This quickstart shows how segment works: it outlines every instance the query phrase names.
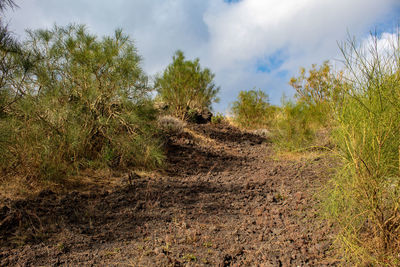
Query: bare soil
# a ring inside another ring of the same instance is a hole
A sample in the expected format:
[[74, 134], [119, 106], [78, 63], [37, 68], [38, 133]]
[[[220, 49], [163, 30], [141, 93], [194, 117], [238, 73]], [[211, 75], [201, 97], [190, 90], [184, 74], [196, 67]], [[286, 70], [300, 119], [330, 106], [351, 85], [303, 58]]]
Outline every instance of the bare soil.
[[319, 201], [316, 195], [329, 178], [332, 162], [328, 155], [320, 153], [305, 157], [277, 157], [267, 139], [245, 132], [226, 124], [206, 125], [189, 125], [183, 133], [169, 136], [166, 147], [168, 159], [166, 171], [151, 175], [134, 176], [131, 182], [126, 175], [112, 178], [118, 182], [108, 185], [100, 184], [85, 192], [77, 191], [61, 194], [46, 190], [34, 197], [22, 200], [3, 199], [0, 208], [0, 265], [39, 266], [69, 265], [148, 266], [330, 266], [339, 264], [332, 256], [331, 248], [334, 228], [318, 216]]

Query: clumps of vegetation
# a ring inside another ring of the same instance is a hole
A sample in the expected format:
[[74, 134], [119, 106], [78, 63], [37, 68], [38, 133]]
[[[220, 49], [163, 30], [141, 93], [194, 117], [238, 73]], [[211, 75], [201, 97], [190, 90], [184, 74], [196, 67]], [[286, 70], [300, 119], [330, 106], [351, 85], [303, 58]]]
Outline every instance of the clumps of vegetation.
[[398, 35], [389, 48], [383, 48], [378, 46], [378, 36], [370, 37], [370, 45], [366, 47], [360, 46], [352, 39], [341, 48], [345, 58], [347, 72], [345, 74], [349, 86], [343, 87], [342, 96], [342, 101], [333, 105], [334, 118], [338, 122], [334, 132], [334, 139], [343, 165], [332, 181], [328, 197], [325, 203], [330, 217], [340, 228], [338, 240], [344, 256], [348, 262], [364, 266], [398, 266], [400, 262], [399, 254], [400, 250], [400, 140], [400, 67], [399, 63], [400, 53], [399, 47], [400, 40]]
[[233, 121], [241, 127], [247, 129], [268, 129], [268, 135], [273, 141], [278, 149], [289, 150], [289, 151], [306, 149], [318, 145], [326, 145], [326, 141], [321, 143], [322, 135], [327, 136], [331, 127], [332, 121], [329, 111], [332, 97], [330, 92], [334, 89], [336, 91], [339, 84], [338, 80], [331, 72], [331, 67], [327, 61], [318, 70], [315, 64], [308, 73], [303, 69], [300, 70], [300, 76], [296, 78], [292, 78], [290, 84], [295, 88], [297, 93], [294, 100], [287, 100], [284, 96], [280, 107], [269, 104], [268, 95], [260, 90], [241, 91], [238, 96], [238, 100], [234, 102], [231, 109], [233, 116]]
[[224, 120], [225, 122], [225, 118], [223, 114], [218, 112], [218, 113], [212, 116], [211, 119], [211, 123], [216, 124], [221, 124]]
[[[0, 117], [5, 116], [5, 110], [8, 105], [14, 101], [14, 97], [6, 88], [7, 84], [13, 83], [14, 74], [21, 64], [23, 59], [19, 42], [13, 36], [4, 22], [0, 15], [0, 80]], [[5, 1], [0, 1], [0, 14], [4, 12], [6, 8], [10, 7], [12, 8], [16, 7], [15, 3], [11, 0]]]
[[[304, 102], [310, 105], [314, 105], [327, 106], [333, 102], [337, 102], [342, 94], [343, 84], [341, 78], [343, 74], [341, 71], [337, 76], [332, 73], [332, 67], [329, 63], [329, 61], [325, 61], [319, 68], [316, 64], [313, 64], [310, 70], [308, 70], [308, 75], [305, 68], [300, 68], [300, 73], [299, 77], [292, 77], [289, 83], [296, 91], [295, 99], [298, 101]], [[329, 107], [324, 107], [327, 109]]]
[[3, 173], [10, 173], [43, 179], [58, 179], [85, 168], [121, 167], [137, 167], [152, 168], [160, 165], [163, 159], [156, 133], [156, 122], [157, 114], [149, 94], [151, 90], [147, 84], [147, 78], [140, 66], [140, 58], [132, 41], [118, 29], [113, 36], [100, 39], [88, 33], [83, 25], [71, 25], [66, 27], [55, 27], [51, 30], [43, 30], [29, 31], [29, 37], [21, 49], [23, 56], [16, 56], [10, 53], [5, 55], [6, 60], [16, 64], [11, 77], [1, 85], [0, 148], [1, 158], [0, 162]]
[[290, 151], [306, 149], [317, 144], [317, 134], [321, 129], [322, 124], [326, 118], [326, 116], [317, 106], [308, 104], [303, 101], [290, 101], [282, 100], [282, 106], [277, 113], [274, 122], [272, 129], [273, 134], [272, 138], [277, 148]]
[[241, 127], [248, 129], [252, 129], [263, 128], [270, 125], [270, 124], [275, 112], [275, 108], [269, 104], [269, 99], [267, 94], [260, 90], [251, 90], [247, 91], [241, 91], [238, 96], [238, 100], [233, 103], [231, 109], [233, 117], [233, 121]]
[[265, 128], [261, 128], [263, 129], [256, 129], [251, 132], [254, 134], [262, 137], [269, 138], [273, 135], [272, 134], [271, 131]]
[[173, 57], [173, 62], [167, 67], [162, 75], [156, 78], [155, 87], [157, 89], [159, 98], [166, 106], [169, 114], [183, 120], [192, 120], [199, 114], [203, 114], [209, 112], [211, 109], [211, 103], [220, 101], [217, 97], [220, 88], [216, 86], [213, 81], [215, 76], [208, 68], [201, 68], [198, 58], [192, 61], [190, 60], [186, 60], [183, 52], [178, 50]]
[[322, 147], [330, 145], [329, 135], [334, 123], [330, 110], [333, 103], [338, 101], [340, 94], [340, 89], [343, 84], [340, 73], [336, 75], [332, 73], [331, 65], [326, 61], [319, 67], [316, 65], [312, 65], [311, 69], [307, 71], [303, 68], [300, 69], [300, 75], [291, 79], [289, 84], [296, 90], [295, 99], [287, 101], [284, 97], [281, 106], [274, 122], [274, 141], [278, 147], [287, 150], [301, 150], [313, 147]]
[[177, 118], [173, 117], [169, 115], [164, 115], [166, 116], [160, 116], [158, 120], [159, 127], [166, 133], [169, 134], [181, 134], [184, 130], [187, 124], [183, 121]]
[[362, 46], [351, 40], [341, 48], [344, 56], [346, 66], [344, 72], [334, 73], [327, 61], [320, 68], [315, 65], [308, 71], [301, 69], [299, 77], [291, 79], [290, 83], [296, 91], [295, 100], [288, 101], [284, 100], [281, 107], [276, 107], [272, 113], [265, 94], [260, 91], [241, 92], [232, 109], [235, 121], [244, 128], [261, 128], [266, 125], [276, 146], [288, 150], [303, 150], [307, 148], [318, 146], [321, 139], [341, 159], [341, 163], [327, 190], [324, 204], [328, 217], [339, 227], [338, 242], [342, 258], [348, 263], [364, 266], [400, 266], [400, 112], [400, 36], [382, 46], [377, 35], [370, 37], [370, 46]]

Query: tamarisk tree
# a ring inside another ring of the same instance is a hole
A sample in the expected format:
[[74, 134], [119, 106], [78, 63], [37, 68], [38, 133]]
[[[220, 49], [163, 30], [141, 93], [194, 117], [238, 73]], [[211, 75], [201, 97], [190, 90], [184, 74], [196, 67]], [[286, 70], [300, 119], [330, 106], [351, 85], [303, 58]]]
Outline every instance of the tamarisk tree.
[[178, 50], [173, 57], [173, 61], [165, 70], [161, 76], [156, 78], [155, 86], [162, 101], [168, 105], [169, 110], [173, 115], [186, 120], [190, 114], [190, 111], [201, 113], [211, 109], [211, 103], [220, 101], [217, 97], [220, 88], [215, 85], [214, 80], [215, 75], [207, 68], [201, 68], [198, 57], [194, 61], [186, 60], [182, 51]]

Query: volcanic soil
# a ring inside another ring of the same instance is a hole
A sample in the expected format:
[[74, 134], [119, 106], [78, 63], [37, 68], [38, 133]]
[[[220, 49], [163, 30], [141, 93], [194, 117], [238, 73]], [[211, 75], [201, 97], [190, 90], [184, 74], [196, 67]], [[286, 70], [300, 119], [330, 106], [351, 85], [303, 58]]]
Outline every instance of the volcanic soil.
[[128, 174], [110, 177], [110, 182], [98, 183], [85, 190], [76, 190], [65, 193], [56, 193], [47, 189], [34, 196], [20, 200], [2, 199], [0, 207], [0, 265], [36, 266], [77, 265], [112, 266], [330, 266], [339, 264], [332, 255], [333, 227], [318, 216], [319, 206], [318, 193], [328, 180], [333, 166], [332, 160], [327, 154], [315, 152], [300, 156], [277, 156], [267, 138], [240, 130], [227, 124], [206, 124], [202, 125], [188, 125], [182, 133], [169, 136], [166, 143], [167, 165], [164, 171], [148, 174], [139, 173], [128, 178]]

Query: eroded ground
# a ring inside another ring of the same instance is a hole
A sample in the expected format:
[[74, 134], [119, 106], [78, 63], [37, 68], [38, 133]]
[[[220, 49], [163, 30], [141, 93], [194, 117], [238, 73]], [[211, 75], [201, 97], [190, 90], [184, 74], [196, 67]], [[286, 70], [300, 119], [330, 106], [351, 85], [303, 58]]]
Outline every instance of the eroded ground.
[[318, 266], [338, 264], [331, 256], [332, 227], [318, 217], [318, 201], [315, 195], [326, 182], [333, 162], [327, 155], [317, 154], [301, 157], [276, 157], [268, 140], [259, 136], [242, 132], [228, 125], [207, 125], [189, 125], [184, 133], [170, 137], [168, 144], [168, 168], [163, 173], [135, 178], [130, 185], [126, 176], [112, 178], [116, 181], [112, 185], [94, 187], [87, 192], [74, 191], [67, 194], [57, 194], [47, 190], [30, 199], [14, 201], [5, 199], [0, 207], [0, 265], [62, 265], [173, 266]]

